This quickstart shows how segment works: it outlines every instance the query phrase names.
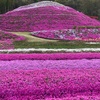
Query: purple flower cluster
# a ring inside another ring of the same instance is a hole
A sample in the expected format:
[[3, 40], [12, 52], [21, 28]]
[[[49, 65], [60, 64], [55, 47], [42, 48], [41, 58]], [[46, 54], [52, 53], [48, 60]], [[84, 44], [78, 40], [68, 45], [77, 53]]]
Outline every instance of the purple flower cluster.
[[91, 53], [87, 52], [89, 53], [49, 53], [51, 54], [47, 53], [40, 53], [26, 54], [16, 54], [18, 53], [14, 54], [0, 54], [0, 60], [59, 60], [74, 59], [100, 59], [100, 53]]
[[28, 9], [28, 6], [27, 9], [23, 9], [23, 6], [21, 11], [21, 9], [16, 11], [16, 10], [8, 12], [9, 13], [4, 14], [1, 16], [0, 17], [0, 29], [8, 31], [20, 31], [29, 32], [45, 30], [50, 30], [71, 29], [75, 26], [100, 26], [100, 22], [94, 19], [92, 19], [86, 15], [75, 10], [69, 7], [71, 9], [69, 9], [65, 6], [61, 7], [63, 6], [46, 6], [42, 7], [38, 7], [32, 8], [32, 7]]
[[91, 96], [98, 96], [100, 100], [100, 69], [98, 68], [91, 68], [89, 69], [55, 69], [47, 70], [49, 69], [35, 70], [22, 70], [4, 71], [0, 71], [0, 99], [7, 100], [11, 100], [8, 98], [13, 98], [13, 99], [14, 100], [18, 100], [14, 98], [20, 98], [19, 100], [22, 98], [30, 98], [30, 100], [36, 100], [40, 99], [41, 100], [47, 98], [57, 98], [72, 97], [80, 95]]

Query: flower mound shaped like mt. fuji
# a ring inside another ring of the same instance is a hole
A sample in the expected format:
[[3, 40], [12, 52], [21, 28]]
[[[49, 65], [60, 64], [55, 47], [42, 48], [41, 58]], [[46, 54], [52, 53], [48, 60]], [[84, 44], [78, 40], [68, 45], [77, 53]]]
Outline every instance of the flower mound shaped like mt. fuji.
[[94, 19], [92, 19], [86, 15], [73, 9], [73, 8], [66, 6], [63, 5], [55, 2], [49, 1], [44, 1], [36, 3], [35, 3], [28, 5], [20, 7], [12, 11], [10, 11], [5, 14], [1, 16], [0, 17], [1, 21], [0, 22], [0, 29], [8, 31], [32, 31], [50, 30], [68, 29], [70, 28], [71, 29], [75, 26], [100, 26], [100, 22]]

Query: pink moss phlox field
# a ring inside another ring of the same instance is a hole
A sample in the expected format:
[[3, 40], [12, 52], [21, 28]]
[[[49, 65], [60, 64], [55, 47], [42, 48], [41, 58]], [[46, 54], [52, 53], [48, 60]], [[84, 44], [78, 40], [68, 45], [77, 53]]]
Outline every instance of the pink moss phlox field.
[[[25, 97], [29, 96], [30, 98], [32, 95], [32, 99], [30, 100], [34, 100], [48, 98], [60, 98], [76, 96], [80, 95], [84, 96], [96, 96], [100, 94], [100, 69], [92, 68], [88, 69], [65, 69], [67, 70], [63, 69], [61, 70], [60, 68], [59, 70], [53, 69], [49, 70], [45, 69], [39, 70], [23, 70], [5, 71], [0, 71], [0, 98], [4, 100], [6, 100], [6, 98], [15, 97]], [[99, 98], [100, 100], [100, 95]]]
[[52, 6], [45, 6], [37, 7], [33, 8], [35, 7], [28, 8], [29, 6], [25, 7], [27, 6], [24, 7], [26, 9], [21, 8], [17, 10], [17, 9], [14, 10], [6, 13], [1, 16], [0, 17], [0, 29], [8, 31], [18, 31], [29, 32], [45, 30], [56, 30], [60, 29], [58, 30], [65, 29], [71, 29], [75, 26], [100, 26], [100, 22], [94, 19], [93, 19], [86, 15], [73, 9], [73, 8], [66, 6], [62, 5], [64, 6], [54, 6], [50, 5]]
[[93, 53], [90, 52], [86, 53], [40, 53], [26, 54], [22, 53], [24, 54], [19, 53], [21, 54], [15, 53], [17, 54], [0, 54], [0, 60], [59, 60], [74, 59], [100, 59], [100, 53]]
[[74, 69], [81, 68], [79, 69], [92, 68], [100, 68], [100, 59], [93, 59], [89, 60], [85, 59], [78, 59], [80, 60], [76, 59], [78, 60], [18, 60], [4, 61], [0, 61], [0, 70], [6, 70], [4, 71], [9, 70], [33, 70], [40, 69], [38, 70], [43, 69]]

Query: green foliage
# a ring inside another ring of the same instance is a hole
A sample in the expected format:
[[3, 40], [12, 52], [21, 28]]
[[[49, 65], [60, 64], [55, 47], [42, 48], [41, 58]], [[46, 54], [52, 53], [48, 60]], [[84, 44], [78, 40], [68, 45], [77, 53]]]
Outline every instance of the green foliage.
[[77, 48], [100, 48], [100, 44], [85, 44], [85, 42], [79, 41], [65, 41], [51, 42], [34, 42], [20, 41], [22, 42], [18, 41], [20, 42], [14, 42], [14, 47], [17, 48], [51, 48], [49, 49], [57, 48], [55, 49], [60, 48], [67, 48], [71, 49], [72, 47], [72, 49]]
[[6, 12], [10, 10], [12, 10], [20, 6], [28, 4], [34, 2], [38, 2], [38, 0], [0, 0], [0, 12], [1, 14]]
[[98, 9], [100, 9], [99, 3], [100, 5], [100, 0], [81, 0], [82, 3], [80, 4], [81, 6], [81, 8], [80, 8], [82, 12], [83, 12], [88, 15], [94, 16], [98, 16]]
[[69, 6], [77, 10], [86, 14], [90, 16], [98, 16], [100, 20], [100, 0], [54, 0], [56, 1], [63, 4], [67, 6]]

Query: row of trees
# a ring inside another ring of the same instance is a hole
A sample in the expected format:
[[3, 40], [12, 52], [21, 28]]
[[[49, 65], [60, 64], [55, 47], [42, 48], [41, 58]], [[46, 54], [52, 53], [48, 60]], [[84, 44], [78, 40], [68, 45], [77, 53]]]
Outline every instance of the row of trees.
[[67, 5], [65, 6], [69, 6], [77, 10], [86, 14], [90, 16], [98, 16], [100, 20], [100, 0], [56, 0], [54, 1]]
[[[67, 6], [69, 6], [73, 8], [86, 14], [90, 16], [98, 16], [100, 19], [100, 0], [46, 0], [49, 1], [55, 1], [63, 4]], [[22, 5], [24, 5], [29, 4], [35, 2], [42, 1], [44, 0], [0, 0], [0, 12], [1, 14], [13, 9], [14, 9]]]
[[27, 1], [34, 1], [32, 0], [0, 0], [0, 12], [1, 14], [6, 12], [10, 10], [12, 10], [20, 6], [30, 3], [30, 2]]

